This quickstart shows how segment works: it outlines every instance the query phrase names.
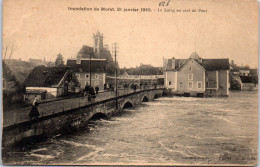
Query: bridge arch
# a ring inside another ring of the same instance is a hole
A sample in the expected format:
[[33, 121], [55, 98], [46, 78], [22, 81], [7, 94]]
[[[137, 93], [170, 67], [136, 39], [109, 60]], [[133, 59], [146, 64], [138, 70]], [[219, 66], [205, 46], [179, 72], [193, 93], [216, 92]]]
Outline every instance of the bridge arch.
[[133, 101], [130, 99], [126, 99], [121, 103], [120, 108], [123, 109], [133, 107], [134, 105]]
[[153, 99], [158, 99], [160, 97], [156, 94], [154, 94]]
[[143, 102], [148, 102], [149, 100], [147, 96], [143, 96], [141, 100]]
[[94, 114], [90, 119], [95, 120], [107, 117], [107, 115], [106, 114], [101, 112], [98, 112]]
[[162, 95], [163, 97], [166, 96], [166, 93], [163, 91]]
[[128, 101], [126, 102], [122, 105], [122, 109], [130, 108], [134, 106], [132, 102]]

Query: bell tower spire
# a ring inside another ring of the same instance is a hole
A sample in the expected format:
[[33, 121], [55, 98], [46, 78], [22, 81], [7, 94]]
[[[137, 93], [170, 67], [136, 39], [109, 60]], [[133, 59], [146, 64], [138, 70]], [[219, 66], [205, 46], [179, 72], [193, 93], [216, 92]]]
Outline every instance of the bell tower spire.
[[97, 30], [96, 34], [93, 34], [94, 46], [94, 51], [98, 56], [99, 59], [100, 57], [100, 55], [103, 49], [103, 37], [104, 39], [103, 35], [104, 34], [102, 34], [98, 31]]

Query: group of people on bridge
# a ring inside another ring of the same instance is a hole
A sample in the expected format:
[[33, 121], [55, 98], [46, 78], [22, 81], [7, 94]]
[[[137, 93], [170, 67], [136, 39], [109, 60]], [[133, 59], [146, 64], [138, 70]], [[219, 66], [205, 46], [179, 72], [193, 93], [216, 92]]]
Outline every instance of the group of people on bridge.
[[86, 85], [84, 90], [83, 91], [83, 96], [86, 97], [87, 95], [88, 99], [88, 102], [91, 102], [93, 98], [94, 99], [95, 99], [97, 94], [99, 93], [99, 88], [100, 87], [96, 86], [94, 91], [94, 88], [92, 86]]
[[[95, 90], [92, 86], [86, 85], [83, 91], [82, 90], [82, 95], [83, 97], [87, 97], [89, 103], [90, 102], [95, 101], [95, 99], [97, 95], [99, 92], [99, 87], [97, 86], [96, 85]], [[38, 104], [37, 98], [35, 98], [32, 103], [32, 107], [30, 111], [29, 116], [31, 118], [38, 118], [40, 114], [39, 113], [38, 108], [39, 102]], [[134, 83], [130, 84], [124, 83], [123, 85], [123, 89], [128, 89], [130, 87], [134, 92], [136, 91], [139, 86], [140, 88], [141, 89], [145, 89], [148, 85], [140, 83], [139, 85]], [[104, 87], [104, 91], [111, 91], [111, 93], [115, 91], [115, 87], [111, 84], [109, 85], [105, 84]], [[156, 90], [157, 85], [155, 82], [153, 85]], [[108, 88], [106, 87], [109, 86]]]
[[[92, 102], [92, 99], [95, 99], [97, 95], [99, 92], [99, 87], [95, 87], [95, 91], [93, 87], [89, 86], [85, 86], [85, 89], [83, 91], [83, 96], [88, 98], [88, 102]], [[32, 103], [32, 107], [29, 113], [29, 118], [38, 118], [40, 115], [38, 109], [39, 104], [37, 98], [38, 97], [35, 97]]]

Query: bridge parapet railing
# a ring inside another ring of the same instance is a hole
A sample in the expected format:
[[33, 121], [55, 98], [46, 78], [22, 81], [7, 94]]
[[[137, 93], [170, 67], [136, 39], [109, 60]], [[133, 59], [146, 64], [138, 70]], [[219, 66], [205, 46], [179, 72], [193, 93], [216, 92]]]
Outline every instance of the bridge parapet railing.
[[[88, 97], [81, 97], [65, 98], [60, 100], [56, 100], [42, 103], [39, 104], [38, 109], [40, 116], [38, 117], [41, 117], [51, 115], [57, 113], [82, 107], [90, 104], [94, 102], [97, 102], [105, 100], [116, 97], [115, 91], [104, 91], [106, 92], [101, 92], [97, 94], [95, 100], [93, 97], [91, 102], [88, 102]], [[23, 122], [30, 120], [29, 115], [30, 112], [32, 108], [32, 106], [27, 106], [29, 107], [24, 108], [21, 110], [12, 111], [4, 113], [4, 127]], [[120, 96], [130, 94], [136, 92], [155, 89], [155, 86], [151, 85], [152, 86], [141, 87], [137, 87], [137, 89], [136, 90], [130, 89], [118, 89], [118, 95], [116, 96]], [[163, 87], [157, 84], [156, 89], [163, 88]]]

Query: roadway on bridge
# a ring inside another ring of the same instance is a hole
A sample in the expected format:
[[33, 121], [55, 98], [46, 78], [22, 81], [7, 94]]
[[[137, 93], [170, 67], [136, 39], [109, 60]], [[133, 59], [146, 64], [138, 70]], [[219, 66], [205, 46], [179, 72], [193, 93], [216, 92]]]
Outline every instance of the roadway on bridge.
[[[62, 99], [54, 101], [44, 102], [40, 103], [38, 107], [38, 110], [40, 114], [40, 117], [51, 115], [55, 113], [57, 113], [81, 107], [93, 103], [98, 102], [109, 99], [115, 97], [115, 92], [111, 91], [106, 91], [108, 92], [102, 92], [98, 94], [97, 94], [96, 98], [92, 102], [88, 102], [88, 100], [87, 96], [85, 97], [77, 97], [66, 99]], [[28, 106], [26, 107], [19, 108], [9, 111], [3, 112], [2, 123], [3, 121], [3, 127], [11, 126], [11, 125], [31, 120], [31, 118], [29, 118], [29, 113], [32, 107], [33, 106]], [[118, 90], [118, 96], [129, 94], [134, 92], [134, 90], [130, 89], [125, 89], [123, 90]], [[137, 89], [136, 92], [138, 92], [145, 89]], [[145, 90], [151, 89], [154, 89], [154, 87], [151, 87]]]

